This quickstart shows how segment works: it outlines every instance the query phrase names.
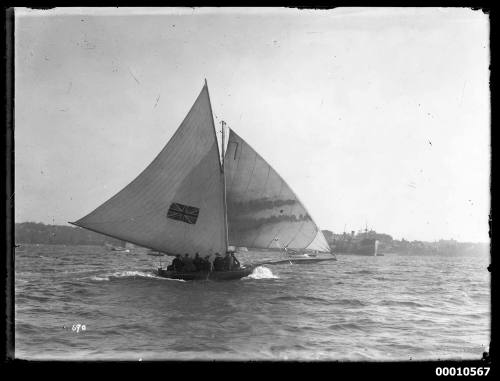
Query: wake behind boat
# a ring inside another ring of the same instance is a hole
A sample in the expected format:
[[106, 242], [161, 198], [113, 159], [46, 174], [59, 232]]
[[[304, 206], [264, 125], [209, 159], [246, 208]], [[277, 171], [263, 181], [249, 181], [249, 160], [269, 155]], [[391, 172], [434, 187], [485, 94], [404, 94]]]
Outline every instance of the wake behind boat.
[[[293, 191], [274, 169], [245, 141], [230, 128], [227, 145], [225, 139], [225, 123], [222, 121], [222, 155], [220, 155], [218, 142], [206, 80], [205, 85], [191, 109], [168, 143], [148, 167], [134, 180], [114, 196], [90, 213], [72, 224], [171, 256], [182, 255], [189, 262], [198, 254], [213, 264], [218, 253], [229, 253], [230, 246], [263, 249], [271, 248], [278, 238], [290, 249], [330, 253], [330, 248], [323, 234]], [[190, 271], [158, 268], [158, 274], [168, 278], [191, 280], [198, 279], [216, 279], [221, 280], [238, 279], [250, 274], [254, 266], [242, 266], [238, 270], [229, 266], [223, 271]]]

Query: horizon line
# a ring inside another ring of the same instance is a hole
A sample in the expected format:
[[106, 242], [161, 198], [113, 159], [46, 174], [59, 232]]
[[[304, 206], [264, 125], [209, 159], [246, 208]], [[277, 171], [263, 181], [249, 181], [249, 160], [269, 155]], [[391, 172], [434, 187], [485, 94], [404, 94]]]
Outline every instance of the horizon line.
[[[410, 242], [436, 242], [441, 240], [450, 241], [454, 241], [464, 243], [484, 243], [491, 244], [491, 238], [487, 241], [470, 241], [472, 240], [465, 241], [461, 241], [454, 238], [440, 238], [428, 241], [420, 239], [416, 239], [410, 240], [406, 239], [403, 237], [399, 239], [394, 238], [392, 234], [383, 232], [378, 232], [372, 229], [371, 231], [375, 231], [378, 234], [385, 234], [391, 236], [395, 240], [400, 241], [404, 240]], [[43, 222], [27, 221], [21, 222], [15, 222], [15, 224], [30, 223], [47, 225], [48, 226], [58, 226], [73, 227], [71, 225], [76, 226], [74, 227], [85, 229], [73, 223], [68, 221], [65, 225], [56, 224], [52, 224]], [[344, 234], [342, 233], [335, 233], [334, 231], [327, 229], [319, 229], [322, 231], [329, 231], [334, 234]], [[105, 235], [101, 233], [97, 233], [97, 234]], [[343, 232], [349, 234], [351, 233]]]

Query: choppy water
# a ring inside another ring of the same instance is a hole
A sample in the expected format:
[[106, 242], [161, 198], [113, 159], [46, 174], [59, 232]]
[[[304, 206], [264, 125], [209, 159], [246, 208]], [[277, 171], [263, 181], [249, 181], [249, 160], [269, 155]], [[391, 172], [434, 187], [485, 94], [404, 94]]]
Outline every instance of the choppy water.
[[[386, 255], [382, 257], [370, 257], [339, 255], [338, 260], [306, 265], [268, 265], [258, 268], [248, 278], [226, 282], [203, 281], [187, 282], [159, 278], [153, 273], [158, 259], [144, 254], [110, 252], [100, 247], [72, 246], [26, 245], [16, 250], [15, 334], [16, 357], [34, 359], [137, 359], [324, 360], [345, 360], [360, 361], [439, 359], [479, 359], [488, 348], [490, 337], [490, 276], [487, 270], [489, 258]], [[246, 253], [238, 256], [243, 263], [267, 258]], [[72, 328], [78, 322], [87, 328], [76, 333]]]

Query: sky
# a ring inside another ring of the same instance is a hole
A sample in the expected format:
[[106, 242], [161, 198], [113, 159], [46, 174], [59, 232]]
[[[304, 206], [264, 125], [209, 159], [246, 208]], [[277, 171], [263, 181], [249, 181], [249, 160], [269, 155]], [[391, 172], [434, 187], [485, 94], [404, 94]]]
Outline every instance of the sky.
[[435, 241], [441, 239], [488, 243], [490, 162], [489, 19], [485, 13], [465, 8], [338, 8], [331, 10], [305, 10], [278, 8], [99, 8], [58, 8], [46, 11], [17, 8], [15, 15], [15, 220], [62, 224], [81, 218], [122, 189], [149, 164], [169, 140], [189, 110], [207, 79], [216, 124], [223, 120], [244, 139], [290, 184], [320, 228], [338, 232], [370, 228], [398, 239]]

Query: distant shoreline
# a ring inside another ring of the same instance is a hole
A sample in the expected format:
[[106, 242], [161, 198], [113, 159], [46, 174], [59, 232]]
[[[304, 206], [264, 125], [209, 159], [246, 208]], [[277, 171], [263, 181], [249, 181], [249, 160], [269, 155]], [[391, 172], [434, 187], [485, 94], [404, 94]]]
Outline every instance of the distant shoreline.
[[125, 243], [122, 241], [100, 234], [92, 232], [82, 228], [70, 226], [58, 225], [47, 225], [42, 223], [26, 222], [15, 224], [15, 244], [37, 244], [80, 245], [104, 245], [106, 244], [119, 246]]
[[[73, 226], [55, 225], [31, 222], [15, 223], [15, 245], [32, 244], [67, 245], [78, 245], [101, 246], [106, 245], [123, 246], [125, 242], [97, 233], [89, 231], [85, 229]], [[455, 249], [474, 251], [487, 249], [489, 251], [489, 243], [481, 242], [462, 242], [451, 240], [441, 240], [432, 242], [422, 241], [418, 241], [394, 240], [389, 234], [370, 231], [371, 236], [379, 241], [381, 252], [389, 253], [393, 252], [424, 253], [428, 255], [432, 255], [433, 251], [437, 254], [445, 248], [448, 250]], [[336, 240], [343, 239], [350, 236], [347, 234], [336, 234], [328, 230], [322, 230], [328, 243], [333, 247]]]

